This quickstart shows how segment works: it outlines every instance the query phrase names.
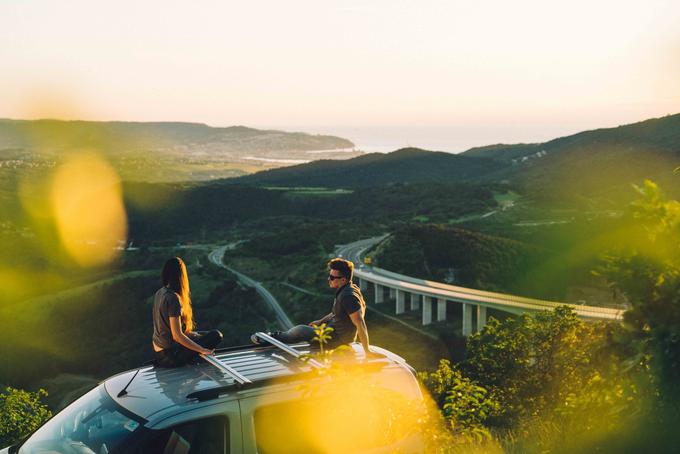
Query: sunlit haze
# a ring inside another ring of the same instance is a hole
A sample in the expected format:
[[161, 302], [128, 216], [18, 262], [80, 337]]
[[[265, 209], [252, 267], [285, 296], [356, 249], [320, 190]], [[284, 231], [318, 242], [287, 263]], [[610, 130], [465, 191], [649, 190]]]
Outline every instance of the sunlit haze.
[[204, 122], [214, 126], [243, 125], [341, 135], [370, 150], [410, 145], [452, 151], [489, 143], [540, 141], [586, 129], [617, 125], [680, 112], [680, 3], [671, 0], [546, 2], [542, 1], [397, 1], [177, 2], [173, 1], [55, 2], [30, 0], [0, 2], [0, 117], [19, 118], [53, 117], [105, 120]]

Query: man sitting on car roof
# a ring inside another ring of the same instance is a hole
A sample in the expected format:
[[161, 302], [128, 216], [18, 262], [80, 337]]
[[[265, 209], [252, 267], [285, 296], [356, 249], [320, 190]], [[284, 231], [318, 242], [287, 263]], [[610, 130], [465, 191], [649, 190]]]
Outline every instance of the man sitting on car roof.
[[[352, 282], [354, 266], [352, 262], [339, 258], [335, 258], [328, 262], [329, 273], [327, 279], [329, 287], [336, 290], [335, 296], [331, 312], [319, 319], [311, 322], [307, 325], [298, 325], [286, 331], [271, 333], [272, 337], [286, 343], [292, 343], [304, 341], [311, 342], [315, 335], [315, 327], [325, 323], [333, 329], [329, 346], [333, 348], [343, 344], [351, 343], [358, 337], [367, 356], [373, 356], [369, 350], [369, 336], [364, 317], [366, 309], [366, 305], [360, 288]], [[256, 344], [262, 341], [254, 335], [250, 339]]]

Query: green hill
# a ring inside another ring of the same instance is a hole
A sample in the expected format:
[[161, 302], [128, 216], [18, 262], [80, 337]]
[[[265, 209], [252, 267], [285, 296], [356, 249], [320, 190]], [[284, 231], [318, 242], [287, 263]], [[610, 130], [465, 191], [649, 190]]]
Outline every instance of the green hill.
[[[402, 184], [386, 187], [376, 187], [353, 191], [300, 191], [295, 188], [281, 188], [269, 189], [221, 183], [201, 184], [186, 188], [178, 185], [140, 184], [134, 183], [125, 186], [131, 238], [153, 242], [159, 239], [174, 238], [178, 240], [200, 240], [202, 232], [208, 232], [212, 235], [219, 231], [257, 220], [268, 220], [274, 226], [281, 224], [281, 219], [294, 217], [335, 222], [371, 223], [375, 225], [409, 221], [426, 218], [434, 222], [443, 222], [466, 215], [485, 212], [498, 206], [489, 187], [469, 184]], [[138, 199], [142, 196], [166, 201], [162, 204], [139, 204]]]
[[637, 144], [653, 147], [658, 150], [673, 153], [680, 153], [680, 114], [676, 114], [612, 128], [603, 128], [554, 139], [544, 143], [507, 145], [503, 144], [472, 148], [461, 154], [465, 156], [492, 158], [504, 161], [519, 160], [523, 157], [529, 158], [536, 153], [542, 150], [549, 152], [567, 152], [575, 148], [591, 146], [600, 143], [627, 145]]
[[86, 150], [101, 153], [111, 162], [124, 180], [141, 181], [193, 181], [232, 177], [289, 164], [286, 160], [343, 159], [362, 154], [344, 152], [340, 154], [334, 150], [354, 148], [354, 144], [348, 140], [333, 136], [255, 129], [242, 126], [216, 127], [195, 123], [167, 122], [108, 122], [41, 120], [18, 120], [0, 119], [0, 177], [12, 178], [11, 172], [35, 172], [41, 169], [47, 172], [62, 160], [67, 153]]
[[121, 152], [130, 147], [148, 148], [187, 147], [209, 147], [203, 151], [245, 153], [261, 151], [289, 151], [326, 150], [355, 147], [351, 141], [339, 137], [272, 130], [260, 130], [243, 126], [221, 127], [212, 127], [205, 124], [182, 122], [110, 122], [45, 120], [22, 120], [0, 119], [0, 148], [22, 148], [47, 145], [51, 147], [91, 146]]
[[463, 156], [494, 159], [509, 164], [514, 160], [520, 159], [525, 156], [530, 156], [537, 152], [541, 151], [541, 144], [496, 144], [485, 146], [472, 148], [460, 154]]
[[401, 183], [445, 183], [456, 182], [509, 183], [518, 188], [531, 199], [552, 204], [583, 207], [593, 205], [601, 207], [621, 204], [632, 197], [631, 184], [639, 184], [646, 178], [657, 181], [675, 196], [680, 190], [672, 170], [680, 164], [680, 114], [617, 127], [588, 131], [542, 143], [505, 145], [499, 144], [471, 149], [459, 155], [412, 148], [403, 149], [387, 154], [374, 153], [343, 161], [322, 161], [260, 172], [234, 179], [236, 183], [276, 186], [363, 188]]
[[675, 196], [680, 194], [677, 176], [673, 176], [673, 171], [680, 163], [680, 114], [676, 114], [622, 126], [588, 131], [538, 144], [500, 145], [476, 148], [466, 151], [462, 156], [490, 158], [504, 163], [508, 166], [500, 172], [489, 176], [496, 180], [505, 179], [524, 187], [526, 194], [537, 200], [549, 203], [587, 204], [618, 204], [629, 199], [632, 194], [630, 184], [639, 184], [645, 179], [651, 179], [659, 183]]
[[386, 154], [374, 153], [343, 161], [322, 160], [306, 164], [265, 171], [239, 178], [235, 182], [246, 184], [289, 186], [356, 187], [366, 187], [405, 183], [453, 183], [474, 181], [487, 174], [502, 169], [504, 165], [491, 159], [461, 156], [440, 152], [435, 152], [414, 148], [405, 148]]

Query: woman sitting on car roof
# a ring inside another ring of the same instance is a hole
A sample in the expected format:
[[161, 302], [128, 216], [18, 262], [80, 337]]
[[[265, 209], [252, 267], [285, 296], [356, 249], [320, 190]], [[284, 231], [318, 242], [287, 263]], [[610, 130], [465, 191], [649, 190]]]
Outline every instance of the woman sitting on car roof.
[[222, 333], [217, 330], [202, 332], [194, 332], [194, 322], [191, 302], [188, 276], [185, 264], [181, 258], [175, 257], [166, 261], [162, 271], [162, 287], [155, 293], [153, 308], [153, 325], [154, 329], [152, 340], [156, 365], [163, 367], [177, 367], [196, 361], [199, 354], [208, 355], [213, 354], [215, 348], [222, 340]]

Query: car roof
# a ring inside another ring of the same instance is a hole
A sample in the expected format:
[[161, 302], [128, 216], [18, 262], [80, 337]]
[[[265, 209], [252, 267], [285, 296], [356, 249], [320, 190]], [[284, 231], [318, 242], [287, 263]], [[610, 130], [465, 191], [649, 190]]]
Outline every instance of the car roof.
[[[234, 377], [203, 361], [196, 364], [173, 368], [165, 368], [150, 366], [133, 369], [111, 377], [103, 382], [107, 393], [119, 404], [127, 410], [149, 421], [169, 416], [178, 412], [207, 405], [213, 405], [217, 400], [224, 401], [238, 399], [244, 388], [251, 389], [255, 392], [271, 386], [275, 379], [277, 383], [287, 380], [295, 381], [308, 379], [313, 371], [313, 367], [307, 363], [288, 355], [278, 348], [271, 346], [251, 346], [218, 349], [215, 356], [223, 364], [227, 365], [252, 383], [242, 384]], [[391, 366], [412, 370], [401, 357], [379, 347], [371, 346], [371, 351], [381, 354], [385, 357], [370, 362], [381, 369]], [[350, 345], [356, 360], [361, 360], [365, 357], [360, 344], [354, 343]], [[290, 346], [303, 354], [310, 353], [310, 346], [306, 342]]]

